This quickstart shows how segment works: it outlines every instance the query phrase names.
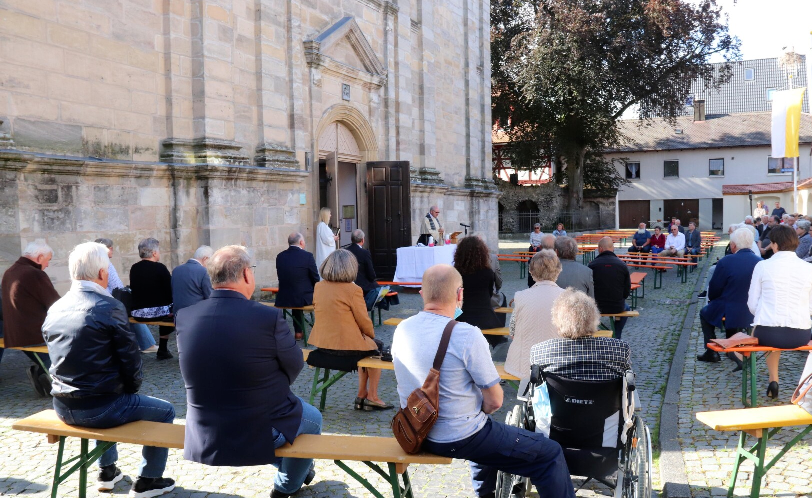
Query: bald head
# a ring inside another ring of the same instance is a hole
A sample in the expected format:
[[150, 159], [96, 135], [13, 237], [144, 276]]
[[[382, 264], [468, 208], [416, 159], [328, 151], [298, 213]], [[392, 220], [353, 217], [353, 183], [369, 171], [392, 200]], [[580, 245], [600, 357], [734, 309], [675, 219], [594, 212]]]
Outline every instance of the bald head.
[[457, 291], [462, 285], [462, 278], [460, 274], [453, 266], [446, 264], [439, 264], [430, 267], [424, 272], [422, 280], [422, 288], [421, 292], [426, 308], [430, 305], [437, 306], [442, 306], [453, 305], [457, 299]]
[[606, 251], [614, 251], [614, 244], [612, 238], [607, 236], [600, 239], [598, 243], [598, 249], [599, 253]]

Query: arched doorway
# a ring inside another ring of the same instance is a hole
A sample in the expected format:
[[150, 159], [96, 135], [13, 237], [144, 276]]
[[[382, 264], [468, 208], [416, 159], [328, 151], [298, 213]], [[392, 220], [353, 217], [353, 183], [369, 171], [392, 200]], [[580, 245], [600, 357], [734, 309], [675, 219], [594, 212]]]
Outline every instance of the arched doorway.
[[332, 228], [339, 231], [341, 247], [350, 243], [351, 232], [359, 226], [359, 209], [362, 205], [359, 197], [359, 165], [364, 161], [360, 149], [350, 129], [341, 122], [333, 122], [324, 127], [319, 137], [319, 205], [331, 208], [333, 214], [331, 222]]
[[532, 232], [532, 226], [539, 221], [539, 217], [540, 211], [538, 206], [533, 200], [524, 200], [519, 202], [516, 208], [517, 212], [517, 228], [519, 232]]

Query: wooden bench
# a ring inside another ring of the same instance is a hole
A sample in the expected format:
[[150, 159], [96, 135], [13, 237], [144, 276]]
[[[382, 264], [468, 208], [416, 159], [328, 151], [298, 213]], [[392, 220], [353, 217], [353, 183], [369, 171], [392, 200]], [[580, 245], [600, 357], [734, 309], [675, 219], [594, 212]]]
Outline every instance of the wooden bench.
[[[798, 405], [789, 405], [701, 412], [695, 414], [698, 420], [717, 431], [740, 431], [734, 464], [729, 484], [727, 496], [732, 497], [741, 463], [746, 459], [752, 460], [754, 464], [750, 497], [755, 498], [759, 497], [762, 478], [786, 453], [812, 430], [812, 415]], [[785, 427], [805, 427], [802, 431], [785, 444], [771, 460], [767, 461], [766, 454], [769, 439]], [[758, 440], [753, 446], [745, 447], [747, 434]]]
[[[290, 316], [292, 320], [300, 326], [302, 331], [304, 346], [307, 346], [308, 334], [307, 325], [313, 326], [315, 320], [314, 315], [314, 305], [309, 305], [301, 307], [286, 307], [276, 306], [275, 302], [259, 301], [263, 305], [274, 307], [283, 311], [283, 318]], [[303, 311], [302, 319], [299, 323], [291, 311]], [[310, 316], [310, 320], [303, 314], [307, 312]]]
[[626, 318], [639, 317], [639, 312], [634, 310], [630, 311], [626, 311], [618, 313], [608, 314], [601, 314], [601, 317], [609, 317], [609, 326], [608, 330], [610, 330], [613, 338], [615, 334], [615, 320], [621, 318]]
[[133, 317], [129, 317], [129, 323], [149, 325], [160, 326], [170, 327], [175, 328], [175, 322], [157, 321], [139, 321]]
[[[319, 405], [320, 411], [324, 411], [328, 389], [339, 380], [350, 372], [338, 371], [330, 377], [330, 369], [318, 367], [311, 367], [315, 369], [314, 376], [311, 388], [309, 403], [315, 407], [314, 403], [316, 395], [321, 394]], [[357, 366], [360, 368], [371, 368], [385, 370], [394, 370], [393, 362], [381, 360], [379, 357], [367, 357], [358, 361]], [[496, 363], [495, 366], [500, 378], [509, 382], [514, 388], [518, 388], [518, 384], [519, 378], [506, 372], [502, 363]], [[312, 350], [308, 349], [302, 349], [303, 357], [306, 362], [309, 355]]]
[[646, 264], [640, 263], [626, 262], [627, 267], [638, 268], [642, 268], [648, 270], [654, 270], [654, 280], [653, 289], [660, 289], [662, 286], [662, 276], [664, 271], [674, 268], [672, 266], [653, 264]]
[[526, 278], [527, 264], [531, 258], [530, 256], [523, 256], [516, 254], [498, 254], [497, 257], [498, 261], [503, 262], [519, 262], [519, 267], [520, 279]]
[[[741, 398], [742, 404], [746, 407], [757, 407], [756, 383], [757, 373], [756, 353], [782, 352], [793, 351], [812, 351], [812, 340], [807, 345], [794, 349], [781, 349], [755, 345], [733, 347], [731, 348], [725, 348], [713, 342], [707, 344], [708, 348], [719, 353], [727, 353], [731, 352], [741, 354], [744, 358], [742, 365], [742, 391]], [[750, 399], [748, 403], [748, 384], [750, 389]]]
[[[16, 430], [46, 434], [49, 443], [59, 443], [52, 487], [51, 497], [58, 497], [58, 486], [74, 473], [79, 472], [78, 498], [86, 498], [88, 468], [108, 449], [115, 443], [122, 443], [178, 449], [183, 449], [185, 425], [140, 421], [108, 429], [95, 429], [67, 425], [59, 419], [53, 410], [46, 410], [15, 422], [11, 427]], [[376, 496], [383, 496], [372, 484], [346, 465], [344, 461], [361, 461], [388, 481], [396, 498], [403, 497], [414, 498], [407, 470], [409, 464], [450, 464], [453, 459], [424, 453], [410, 455], [404, 452], [394, 438], [345, 435], [310, 435], [304, 434], [297, 437], [293, 445], [287, 444], [275, 450], [275, 455], [280, 457], [297, 458], [329, 459]], [[80, 454], [63, 462], [65, 441], [68, 437], [80, 438]], [[89, 450], [90, 439], [105, 442]], [[383, 470], [377, 463], [387, 463], [388, 471]], [[62, 467], [76, 461], [73, 466], [63, 472]]]
[[[376, 302], [372, 309], [369, 311], [371, 320], [373, 323], [373, 327], [375, 324], [375, 320], [374, 318], [376, 307], [378, 312], [377, 315], [378, 315], [377, 326], [380, 326], [382, 323], [382, 313], [380, 305], [379, 307], [380, 302]], [[398, 292], [391, 291], [387, 292], [383, 299], [389, 300], [389, 298], [395, 298], [398, 296]], [[390, 307], [395, 304], [389, 303]]]
[[[507, 336], [509, 335], [509, 327], [498, 327], [500, 328], [485, 329], [481, 329], [481, 332], [486, 335]], [[381, 322], [385, 325], [396, 326], [406, 319], [405, 318], [393, 317]], [[501, 308], [508, 311], [501, 311], [504, 313], [508, 313], [512, 312], [512, 308]]]
[[[46, 345], [30, 346], [7, 347], [4, 343], [4, 338], [0, 336], [0, 349], [9, 349], [32, 352], [42, 354], [49, 354], [48, 350]], [[39, 356], [35, 353], [34, 357], [50, 381], [51, 379], [50, 375], [49, 370], [44, 364]]]
[[692, 271], [699, 264], [688, 257], [670, 257], [648, 256], [632, 256], [622, 255], [618, 257], [628, 265], [630, 263], [642, 264], [649, 263], [677, 266], [678, 274], [681, 278], [681, 283], [687, 283], [687, 278], [688, 268]]

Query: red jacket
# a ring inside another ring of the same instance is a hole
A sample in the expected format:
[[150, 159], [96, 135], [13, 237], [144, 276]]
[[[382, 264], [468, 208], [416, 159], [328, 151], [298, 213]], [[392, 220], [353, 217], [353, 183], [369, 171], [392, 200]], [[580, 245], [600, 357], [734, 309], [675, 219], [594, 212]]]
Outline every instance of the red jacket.
[[42, 270], [40, 265], [25, 257], [20, 257], [5, 273], [2, 278], [2, 303], [4, 334], [4, 342], [7, 347], [20, 347], [41, 344], [45, 342], [41, 329], [50, 306], [60, 298], [47, 274]]
[[658, 236], [653, 234], [650, 240], [650, 245], [651, 247], [655, 247], [664, 248], [666, 239], [666, 235], [662, 233]]

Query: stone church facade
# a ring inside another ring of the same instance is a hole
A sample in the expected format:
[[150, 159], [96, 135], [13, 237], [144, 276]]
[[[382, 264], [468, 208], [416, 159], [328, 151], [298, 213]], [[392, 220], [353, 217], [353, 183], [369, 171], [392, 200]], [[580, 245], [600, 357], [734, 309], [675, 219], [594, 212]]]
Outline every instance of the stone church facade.
[[496, 248], [498, 195], [491, 179], [489, 5], [485, 0], [159, 0], [5, 0], [0, 8], [0, 272], [6, 269], [31, 239], [44, 238], [57, 251], [49, 273], [62, 293], [68, 286], [67, 255], [75, 243], [104, 236], [116, 241], [115, 264], [125, 276], [137, 258], [137, 241], [150, 235], [161, 242], [163, 260], [170, 268], [188, 259], [198, 245], [246, 244], [256, 258], [258, 284], [275, 283], [274, 259], [292, 231], [301, 231], [312, 248], [319, 207], [330, 206], [343, 245], [349, 243], [349, 230], [359, 227], [370, 232], [368, 162], [408, 161], [410, 206], [404, 217], [414, 243], [422, 219], [431, 204], [438, 204], [449, 232], [465, 222]]

